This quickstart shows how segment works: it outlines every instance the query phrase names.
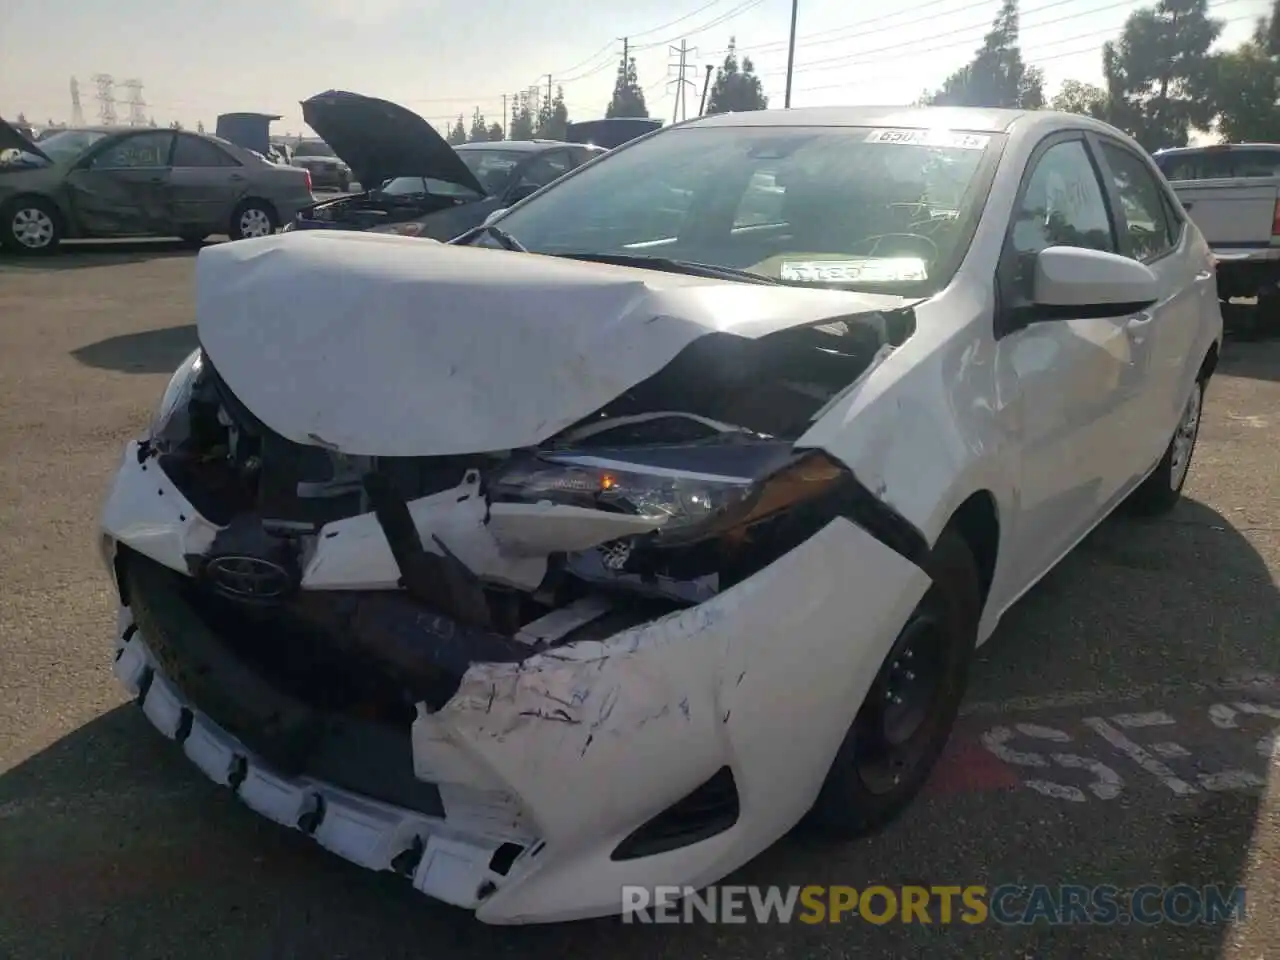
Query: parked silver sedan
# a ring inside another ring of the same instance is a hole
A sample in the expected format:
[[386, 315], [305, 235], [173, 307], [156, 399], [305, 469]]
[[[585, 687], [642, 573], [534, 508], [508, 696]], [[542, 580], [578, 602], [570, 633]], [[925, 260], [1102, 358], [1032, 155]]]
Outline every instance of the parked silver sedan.
[[0, 246], [24, 253], [52, 252], [64, 238], [175, 236], [194, 243], [212, 234], [228, 234], [233, 240], [268, 235], [314, 200], [309, 172], [273, 162], [219, 138], [177, 130], [99, 127], [61, 130], [36, 144], [0, 119]]

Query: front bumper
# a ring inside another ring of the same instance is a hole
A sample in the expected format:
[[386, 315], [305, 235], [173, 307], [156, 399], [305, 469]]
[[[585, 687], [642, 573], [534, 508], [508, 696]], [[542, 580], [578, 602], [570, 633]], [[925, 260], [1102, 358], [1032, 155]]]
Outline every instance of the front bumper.
[[[879, 665], [929, 581], [923, 572], [850, 522], [839, 519], [759, 573], [704, 603], [601, 640], [565, 644], [516, 663], [472, 663], [446, 706], [433, 714], [421, 705], [411, 731], [414, 773], [439, 789], [444, 816], [436, 817], [362, 796], [313, 778], [280, 776], [200, 710], [161, 667], [127, 603], [121, 602], [115, 672], [162, 734], [181, 741], [185, 754], [214, 781], [232, 786], [250, 807], [280, 824], [305, 830], [327, 849], [369, 869], [398, 871], [426, 894], [474, 910], [480, 920], [494, 924], [555, 921], [619, 913], [624, 885], [698, 887], [721, 879], [784, 835], [809, 808]], [[103, 510], [103, 550], [108, 563], [121, 545], [185, 575], [188, 556], [206, 551], [216, 533], [153, 462], [139, 462], [137, 445], [129, 445]], [[736, 821], [719, 833], [630, 859], [614, 859], [622, 842], [727, 769], [736, 792]], [[510, 864], [494, 865], [500, 849], [521, 851]]]

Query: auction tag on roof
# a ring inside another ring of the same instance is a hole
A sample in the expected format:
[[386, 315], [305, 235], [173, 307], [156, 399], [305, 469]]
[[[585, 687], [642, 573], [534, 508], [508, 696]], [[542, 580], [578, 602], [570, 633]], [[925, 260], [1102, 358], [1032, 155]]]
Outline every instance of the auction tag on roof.
[[784, 261], [780, 268], [780, 278], [784, 280], [821, 283], [894, 283], [923, 281], [927, 279], [927, 266], [921, 258], [864, 258], [849, 260], [800, 261]]
[[946, 130], [904, 129], [879, 129], [871, 132], [864, 142], [873, 143], [891, 143], [970, 150], [983, 150], [990, 141], [990, 136], [962, 133]]

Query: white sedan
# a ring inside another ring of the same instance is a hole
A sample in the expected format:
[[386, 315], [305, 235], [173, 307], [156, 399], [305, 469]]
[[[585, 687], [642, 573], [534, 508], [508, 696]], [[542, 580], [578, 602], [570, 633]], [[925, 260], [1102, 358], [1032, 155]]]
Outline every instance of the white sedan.
[[991, 110], [826, 108], [713, 116], [667, 128], [598, 158], [449, 245], [395, 236], [317, 230], [206, 248], [197, 262], [198, 349], [174, 375], [149, 433], [128, 446], [104, 506], [101, 545], [120, 597], [115, 670], [155, 726], [213, 780], [230, 786], [251, 808], [367, 868], [399, 872], [417, 889], [500, 924], [619, 913], [624, 885], [699, 887], [725, 877], [805, 819], [843, 839], [886, 825], [919, 791], [951, 732], [973, 654], [1011, 605], [1119, 504], [1150, 515], [1172, 509], [1183, 487], [1223, 330], [1209, 249], [1148, 156], [1115, 128], [1075, 115]]

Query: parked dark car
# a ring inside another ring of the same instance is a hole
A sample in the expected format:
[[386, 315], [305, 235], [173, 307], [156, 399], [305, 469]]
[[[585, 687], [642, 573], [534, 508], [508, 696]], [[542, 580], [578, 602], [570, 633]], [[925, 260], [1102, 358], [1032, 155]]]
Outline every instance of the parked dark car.
[[315, 140], [298, 142], [293, 152], [292, 164], [310, 171], [314, 188], [328, 188], [345, 192], [349, 189], [353, 178], [352, 167], [337, 155], [331, 146], [324, 142]]
[[233, 240], [267, 235], [314, 201], [307, 172], [273, 164], [256, 153], [216, 137], [172, 129], [91, 127], [62, 129], [34, 143], [0, 119], [0, 233], [0, 246], [26, 253], [52, 253], [63, 238], [99, 238], [136, 236], [179, 237], [195, 243], [212, 234], [227, 233]]
[[332, 91], [303, 102], [303, 118], [351, 168], [356, 181], [369, 188], [360, 194], [319, 203], [301, 212], [286, 229], [329, 229], [374, 230], [441, 240], [451, 239], [482, 223], [489, 214], [517, 202], [590, 159], [607, 151], [598, 147], [547, 140], [480, 142], [451, 147], [430, 124], [413, 112], [393, 103], [352, 93]]

